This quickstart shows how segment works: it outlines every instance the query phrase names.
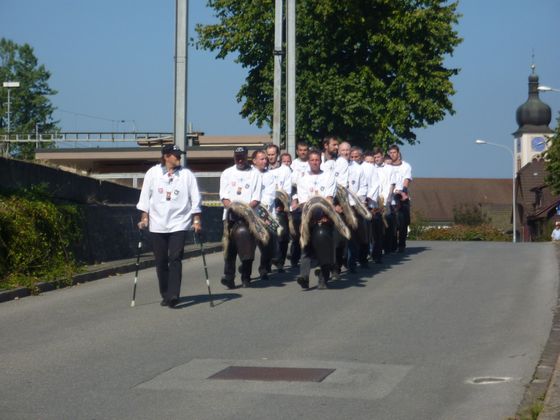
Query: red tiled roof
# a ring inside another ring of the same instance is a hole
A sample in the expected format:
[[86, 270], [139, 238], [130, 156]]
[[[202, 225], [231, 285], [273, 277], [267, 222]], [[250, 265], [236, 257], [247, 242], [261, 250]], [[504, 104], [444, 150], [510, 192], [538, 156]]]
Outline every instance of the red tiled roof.
[[409, 187], [412, 205], [412, 211], [420, 213], [426, 220], [445, 222], [453, 220], [453, 209], [465, 205], [479, 205], [486, 208], [506, 208], [512, 205], [512, 179], [439, 178], [415, 178]]

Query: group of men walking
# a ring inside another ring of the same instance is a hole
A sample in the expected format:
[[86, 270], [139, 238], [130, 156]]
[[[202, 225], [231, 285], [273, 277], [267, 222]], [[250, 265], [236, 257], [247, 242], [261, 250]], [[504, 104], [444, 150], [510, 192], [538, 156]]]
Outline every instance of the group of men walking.
[[[234, 164], [221, 174], [219, 196], [224, 208], [224, 269], [221, 283], [229, 289], [235, 288], [236, 271], [240, 274], [242, 287], [250, 287], [256, 248], [260, 250], [258, 273], [261, 280], [267, 280], [273, 266], [281, 273], [289, 258], [292, 267], [299, 266], [298, 284], [304, 289], [309, 289], [311, 268], [316, 265], [317, 289], [327, 289], [329, 280], [337, 278], [343, 266], [354, 273], [357, 266], [367, 267], [370, 258], [376, 263], [382, 263], [383, 254], [405, 251], [410, 214], [409, 184], [412, 180], [410, 165], [403, 160], [398, 145], [391, 145], [386, 154], [379, 148], [364, 153], [361, 148], [339, 140], [335, 135], [323, 138], [321, 150], [313, 148], [304, 142], [297, 142], [295, 159], [272, 144], [253, 152], [250, 157], [246, 147], [241, 146], [234, 149]], [[186, 230], [192, 227], [196, 233], [201, 232], [201, 197], [193, 173], [180, 165], [181, 150], [175, 145], [163, 146], [161, 163], [151, 168], [146, 175], [137, 207], [142, 213], [139, 228], [149, 228], [152, 238], [162, 306], [174, 307], [178, 302], [180, 292], [183, 249]], [[241, 265], [236, 267], [238, 257]]]
[[343, 266], [353, 273], [358, 265], [367, 268], [369, 257], [376, 263], [382, 263], [383, 253], [404, 252], [410, 218], [410, 203], [408, 188], [412, 178], [410, 165], [403, 160], [398, 145], [391, 146], [386, 154], [379, 148], [364, 153], [360, 147], [353, 147], [347, 142], [340, 142], [336, 136], [326, 136], [321, 150], [310, 148], [306, 142], [298, 142], [296, 150], [297, 158], [293, 161], [288, 153], [280, 155], [277, 145], [270, 145], [249, 155], [246, 147], [237, 147], [234, 152], [235, 165], [223, 172], [220, 181], [220, 199], [224, 206], [225, 267], [222, 282], [228, 288], [235, 288], [235, 263], [238, 256], [241, 262], [239, 269], [242, 287], [250, 287], [255, 248], [259, 247], [261, 255], [258, 270], [261, 280], [267, 279], [274, 264], [281, 273], [288, 257], [293, 268], [299, 264], [300, 270], [297, 281], [303, 289], [309, 288], [310, 270], [315, 263], [319, 289], [327, 288], [329, 279], [338, 277]]

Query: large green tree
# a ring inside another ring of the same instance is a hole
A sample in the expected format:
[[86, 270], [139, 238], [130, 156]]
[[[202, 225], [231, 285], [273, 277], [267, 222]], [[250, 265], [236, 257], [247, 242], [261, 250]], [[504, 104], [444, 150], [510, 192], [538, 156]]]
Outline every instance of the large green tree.
[[551, 188], [554, 194], [560, 194], [560, 113], [557, 119], [556, 128], [553, 135], [549, 141], [549, 146], [545, 156], [546, 160], [545, 166], [547, 171], [546, 182]]
[[[0, 82], [11, 81], [16, 81], [20, 83], [20, 88], [11, 88], [10, 97], [11, 108], [10, 129], [11, 133], [34, 133], [38, 127], [41, 132], [51, 132], [56, 129], [57, 121], [53, 121], [52, 114], [55, 108], [48, 97], [57, 93], [49, 87], [48, 82], [51, 75], [44, 65], [39, 65], [38, 61], [34, 54], [32, 47], [27, 44], [19, 45], [3, 37], [0, 41]], [[10, 155], [17, 157], [31, 159], [34, 155], [35, 143], [11, 143], [10, 148]], [[7, 89], [0, 87], [0, 134], [7, 134], [8, 123], [7, 114]], [[43, 148], [48, 144], [42, 143]]]
[[[456, 2], [427, 0], [297, 0], [297, 81], [297, 111], [296, 120], [298, 137], [314, 142], [327, 133], [336, 133], [356, 144], [385, 146], [393, 142], [414, 144], [417, 140], [414, 130], [441, 121], [448, 112], [454, 114], [450, 97], [455, 93], [451, 79], [459, 69], [445, 67], [444, 60], [461, 41], [454, 29], [459, 17]], [[214, 9], [219, 22], [208, 25], [197, 25], [198, 47], [217, 52], [217, 58], [224, 58], [229, 54], [235, 54], [235, 60], [248, 70], [248, 75], [237, 96], [242, 105], [241, 115], [259, 126], [271, 125], [273, 102], [273, 62], [274, 0], [208, 0], [208, 5]]]

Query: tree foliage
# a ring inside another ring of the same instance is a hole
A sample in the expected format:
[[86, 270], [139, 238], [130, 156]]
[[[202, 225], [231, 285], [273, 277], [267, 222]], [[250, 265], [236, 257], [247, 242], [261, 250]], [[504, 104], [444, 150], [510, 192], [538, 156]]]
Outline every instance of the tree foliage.
[[72, 244], [80, 240], [80, 216], [77, 206], [69, 204], [55, 204], [46, 192], [46, 188], [42, 184], [28, 189], [11, 192], [0, 191], [0, 289], [24, 286], [33, 289], [35, 283], [42, 281], [58, 281], [62, 283], [70, 283], [73, 274], [79, 269], [70, 248]]
[[554, 194], [560, 194], [560, 113], [557, 119], [557, 121], [555, 132], [549, 141], [549, 146], [545, 155], [546, 161], [545, 165], [547, 173], [546, 178], [546, 182], [550, 187]]
[[[20, 88], [12, 88], [10, 93], [11, 113], [10, 124], [12, 133], [34, 133], [37, 124], [41, 132], [55, 131], [57, 122], [51, 117], [55, 109], [48, 96], [58, 93], [49, 87], [48, 82], [51, 75], [44, 65], [39, 65], [38, 60], [35, 56], [32, 47], [27, 44], [19, 45], [3, 37], [0, 41], [0, 82], [11, 81], [16, 81], [20, 83]], [[8, 126], [7, 109], [7, 89], [0, 87], [0, 133], [6, 134]], [[10, 147], [11, 156], [30, 159], [34, 156], [35, 143], [22, 143]]]
[[[327, 133], [337, 133], [353, 143], [368, 147], [373, 145], [384, 146], [392, 142], [414, 144], [417, 140], [414, 130], [441, 121], [447, 113], [454, 113], [450, 97], [455, 92], [450, 78], [458, 73], [458, 69], [445, 67], [444, 60], [461, 41], [453, 27], [458, 22], [457, 3], [434, 0], [301, 0], [297, 2], [297, 27], [296, 133], [299, 138], [314, 142]], [[248, 70], [248, 75], [236, 97], [242, 104], [241, 115], [259, 126], [271, 125], [273, 104], [273, 64], [274, 0], [208, 0], [208, 5], [215, 10], [218, 24], [197, 25], [198, 46], [216, 52], [219, 59], [231, 54], [236, 54], [236, 61]]]

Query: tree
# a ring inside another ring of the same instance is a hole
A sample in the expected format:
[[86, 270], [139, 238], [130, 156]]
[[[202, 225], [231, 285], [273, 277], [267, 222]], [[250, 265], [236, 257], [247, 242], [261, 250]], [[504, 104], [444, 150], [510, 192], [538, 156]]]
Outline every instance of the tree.
[[[298, 138], [316, 142], [327, 133], [336, 133], [353, 143], [368, 147], [375, 145], [385, 147], [392, 142], [416, 144], [415, 129], [436, 123], [454, 111], [449, 97], [455, 93], [450, 78], [458, 73], [458, 69], [445, 67], [443, 61], [461, 41], [453, 27], [458, 21], [457, 4], [434, 0], [298, 0], [297, 5], [297, 78], [296, 83], [297, 97], [296, 134]], [[208, 5], [215, 10], [219, 23], [208, 25], [197, 25], [198, 47], [217, 52], [217, 58], [224, 58], [229, 54], [237, 54], [236, 61], [248, 70], [248, 75], [237, 95], [237, 101], [243, 102], [241, 115], [261, 127], [265, 124], [271, 126], [273, 101], [273, 60], [274, 0], [208, 0]]]
[[489, 218], [479, 205], [474, 205], [462, 204], [459, 206], [453, 208], [454, 223], [457, 225], [476, 226], [487, 224], [491, 223], [491, 218]]
[[545, 180], [550, 187], [554, 194], [560, 194], [560, 113], [557, 119], [556, 128], [553, 135], [549, 141], [549, 147], [545, 155], [545, 165], [547, 174]]
[[[11, 111], [11, 133], [34, 133], [38, 124], [42, 132], [53, 131], [57, 128], [57, 121], [53, 121], [52, 114], [55, 109], [48, 96], [58, 93], [49, 87], [48, 82], [51, 75], [44, 65], [39, 65], [32, 48], [27, 44], [19, 45], [3, 37], [0, 41], [0, 81], [20, 81], [20, 87], [12, 89], [10, 93]], [[21, 158], [32, 159], [34, 155], [35, 143], [23, 143], [10, 146], [10, 155]], [[7, 134], [7, 89], [0, 88], [0, 133]], [[49, 144], [41, 143], [44, 148]]]

